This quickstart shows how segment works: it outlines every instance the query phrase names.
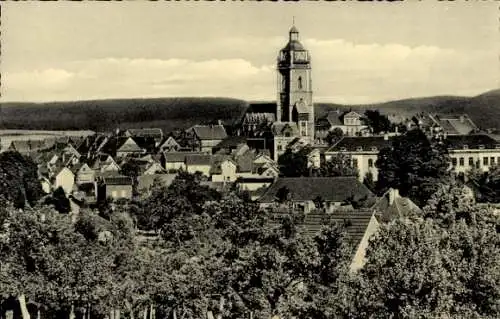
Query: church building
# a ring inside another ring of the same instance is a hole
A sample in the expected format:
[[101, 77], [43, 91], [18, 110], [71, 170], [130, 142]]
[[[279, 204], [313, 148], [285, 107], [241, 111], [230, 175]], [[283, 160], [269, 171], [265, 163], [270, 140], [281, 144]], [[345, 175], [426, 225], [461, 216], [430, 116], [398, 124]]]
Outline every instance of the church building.
[[243, 124], [246, 135], [256, 136], [264, 132], [256, 133], [255, 131], [262, 130], [266, 126], [271, 134], [268, 145], [275, 161], [286, 151], [289, 144], [300, 139], [302, 144], [314, 144], [315, 127], [314, 110], [312, 95], [311, 62], [310, 55], [299, 40], [299, 31], [293, 25], [289, 32], [288, 42], [284, 48], [280, 50], [277, 60], [277, 97], [276, 104], [258, 106], [258, 105], [251, 106], [246, 115]]
[[312, 97], [311, 63], [309, 53], [299, 41], [299, 31], [293, 25], [289, 32], [289, 39], [287, 45], [279, 52], [277, 64], [277, 88], [276, 121], [272, 126], [272, 130], [274, 138], [274, 156], [275, 160], [284, 153], [288, 144], [292, 141], [298, 138], [312, 144], [314, 140], [315, 129], [314, 122], [314, 109]]

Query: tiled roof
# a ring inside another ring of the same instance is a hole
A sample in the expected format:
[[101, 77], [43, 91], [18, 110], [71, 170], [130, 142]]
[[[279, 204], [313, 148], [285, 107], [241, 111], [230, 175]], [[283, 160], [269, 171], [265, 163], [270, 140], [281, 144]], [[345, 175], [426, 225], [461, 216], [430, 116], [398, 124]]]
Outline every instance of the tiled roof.
[[17, 151], [20, 153], [24, 153], [36, 151], [48, 148], [50, 147], [46, 141], [42, 140], [17, 140], [11, 142], [11, 147], [12, 147]]
[[190, 155], [187, 155], [185, 158], [186, 165], [211, 165], [212, 161], [212, 156], [208, 154], [194, 154]]
[[491, 149], [500, 148], [500, 143], [496, 141], [496, 140], [485, 134], [478, 134], [476, 135], [450, 135], [446, 137], [445, 143], [449, 149], [463, 149], [465, 145], [468, 149], [477, 149], [481, 147], [479, 146], [484, 146], [485, 149]]
[[215, 146], [215, 148], [220, 149], [233, 149], [237, 147], [238, 145], [242, 144], [246, 144], [247, 139], [243, 136], [228, 136], [223, 140]]
[[333, 126], [339, 126], [343, 125], [343, 123], [340, 118], [342, 113], [337, 110], [338, 111], [330, 111], [328, 114], [326, 118], [332, 127]]
[[162, 129], [158, 128], [144, 128], [140, 129], [128, 129], [126, 132], [132, 136], [137, 137], [151, 137], [157, 139], [161, 138], [163, 137], [163, 133]]
[[344, 115], [344, 118], [358, 118], [363, 117], [360, 114], [354, 111], [351, 111]]
[[378, 151], [383, 148], [391, 146], [391, 137], [385, 140], [384, 136], [370, 136], [366, 137], [344, 137], [326, 152], [338, 152], [343, 150], [351, 152], [360, 150], [367, 151], [371, 151], [373, 147]]
[[351, 197], [358, 198], [362, 198], [366, 196], [370, 197], [374, 194], [355, 177], [299, 177], [297, 178], [278, 178], [259, 201], [268, 203], [275, 201], [278, 191], [284, 187], [288, 188], [292, 201], [301, 201], [312, 200], [319, 196], [325, 201], [338, 202], [343, 202], [347, 200]]
[[253, 163], [255, 156], [254, 152], [250, 151], [248, 151], [243, 154], [239, 156], [236, 157], [235, 160], [237, 164], [238, 170], [238, 172], [251, 172], [253, 169]]
[[107, 185], [132, 185], [132, 178], [127, 176], [119, 175], [109, 175], [103, 177], [103, 183]]
[[[351, 211], [337, 211], [330, 214], [326, 214], [322, 212], [312, 212], [305, 215], [305, 218], [301, 226], [303, 226], [303, 230], [307, 234], [313, 236], [319, 233], [323, 226], [327, 225], [333, 221], [339, 225], [344, 226], [347, 233], [347, 238], [356, 246], [360, 242], [366, 231], [368, 225], [373, 214], [371, 210], [353, 210]], [[289, 213], [271, 213], [275, 223], [279, 221], [279, 219], [287, 215]]]
[[196, 136], [201, 140], [222, 140], [226, 138], [227, 136], [224, 126], [220, 125], [196, 125], [192, 128]]
[[284, 135], [286, 130], [290, 130], [291, 136], [295, 136], [298, 135], [298, 129], [296, 124], [294, 123], [279, 122], [275, 122], [272, 126], [272, 131], [274, 135]]
[[170, 163], [180, 163], [180, 162], [184, 163], [186, 159], [186, 156], [191, 155], [201, 155], [205, 153], [195, 152], [163, 152], [164, 156], [165, 162]]

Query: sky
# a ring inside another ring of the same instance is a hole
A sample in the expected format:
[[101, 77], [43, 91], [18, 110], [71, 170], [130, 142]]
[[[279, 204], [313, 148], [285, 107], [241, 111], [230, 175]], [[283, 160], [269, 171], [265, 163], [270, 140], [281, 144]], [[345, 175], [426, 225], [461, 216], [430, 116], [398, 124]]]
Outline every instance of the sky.
[[473, 96], [500, 87], [500, 39], [497, 4], [493, 1], [447, 2], [411, 0], [405, 3], [329, 2], [270, 3], [258, 2], [91, 2], [9, 2], [2, 4], [1, 29], [2, 56], [0, 65], [2, 101], [31, 101], [35, 102], [117, 98], [202, 96], [234, 97], [253, 101], [270, 101], [276, 99], [276, 56], [286, 44], [293, 17], [302, 42], [312, 55], [313, 101], [339, 103], [370, 103], [414, 97], [441, 95]]

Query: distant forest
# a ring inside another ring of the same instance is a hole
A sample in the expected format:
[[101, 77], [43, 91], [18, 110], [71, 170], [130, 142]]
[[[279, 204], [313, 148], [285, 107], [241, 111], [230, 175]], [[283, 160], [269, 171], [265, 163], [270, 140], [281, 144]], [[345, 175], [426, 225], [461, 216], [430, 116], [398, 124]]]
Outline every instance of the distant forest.
[[[68, 102], [36, 103], [0, 103], [0, 129], [79, 130], [109, 131], [118, 128], [129, 128], [158, 127], [168, 132], [176, 128], [185, 129], [193, 125], [213, 123], [221, 119], [227, 127], [240, 122], [248, 108], [256, 112], [268, 112], [275, 109], [275, 102], [255, 103], [250, 103], [243, 100], [226, 98], [202, 98], [171, 98], [96, 100]], [[330, 110], [354, 110], [362, 112], [368, 109], [377, 109], [384, 114], [391, 114], [411, 118], [414, 114], [422, 112], [433, 112], [451, 114], [467, 113], [474, 122], [482, 129], [493, 129], [500, 130], [500, 90], [494, 90], [474, 97], [441, 96], [407, 99], [374, 104], [358, 105], [345, 105], [329, 103], [315, 103], [315, 114], [316, 118], [324, 117]]]
[[196, 124], [207, 124], [222, 120], [225, 125], [232, 125], [243, 117], [248, 105], [245, 101], [236, 99], [222, 98], [157, 98], [151, 99], [90, 100], [86, 101], [39, 103], [0, 103], [0, 129], [77, 130], [87, 129], [97, 131], [108, 131], [118, 128], [129, 128], [158, 127], [168, 132], [176, 128], [185, 129]]

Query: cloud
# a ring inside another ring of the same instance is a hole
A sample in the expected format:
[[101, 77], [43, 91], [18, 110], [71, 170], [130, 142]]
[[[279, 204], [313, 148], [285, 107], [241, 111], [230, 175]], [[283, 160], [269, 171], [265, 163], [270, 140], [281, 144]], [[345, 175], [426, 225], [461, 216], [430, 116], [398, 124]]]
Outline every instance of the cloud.
[[[41, 101], [104, 98], [191, 96], [223, 96], [254, 100], [274, 100], [276, 95], [275, 58], [283, 44], [283, 37], [256, 38], [229, 38], [221, 39], [203, 51], [204, 60], [187, 51], [183, 58], [110, 58], [81, 60], [64, 63], [47, 69], [4, 73], [2, 77], [3, 100], [34, 100]], [[499, 86], [499, 73], [497, 53], [478, 50], [462, 51], [434, 46], [418, 46], [414, 47], [398, 44], [370, 44], [356, 43], [341, 39], [322, 40], [313, 38], [302, 41], [312, 56], [314, 94], [315, 100], [343, 103], [365, 103], [410, 97], [442, 94], [473, 95]]]

